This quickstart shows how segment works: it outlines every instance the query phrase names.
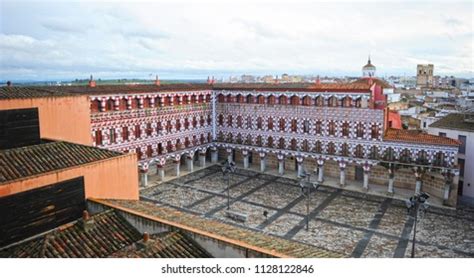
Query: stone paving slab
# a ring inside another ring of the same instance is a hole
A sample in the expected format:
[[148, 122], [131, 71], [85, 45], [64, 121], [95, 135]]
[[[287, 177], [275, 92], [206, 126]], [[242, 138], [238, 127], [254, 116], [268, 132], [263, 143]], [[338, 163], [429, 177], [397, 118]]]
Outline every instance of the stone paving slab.
[[371, 221], [378, 210], [379, 204], [367, 201], [362, 200], [358, 200], [354, 202], [351, 198], [344, 196], [337, 196], [319, 215], [319, 217], [334, 221], [351, 225], [355, 227], [368, 228]]
[[350, 255], [358, 242], [363, 236], [363, 232], [326, 223], [319, 220], [310, 220], [310, 227], [309, 231], [302, 229], [292, 238], [299, 241], [317, 246], [325, 246], [327, 249], [339, 252], [346, 255]]
[[[248, 221], [244, 223], [233, 221], [225, 216], [227, 200], [227, 184], [223, 179], [220, 167], [212, 166], [173, 180], [142, 190], [140, 194], [147, 200], [155, 201], [202, 217], [211, 218], [241, 227], [246, 227], [255, 232], [260, 231], [307, 244], [341, 253], [346, 256], [365, 257], [379, 257], [410, 256], [413, 220], [409, 217], [403, 201], [379, 196], [375, 196], [323, 186], [311, 193], [310, 204], [310, 232], [305, 231], [306, 200], [301, 194], [298, 180], [285, 177], [279, 177], [238, 168], [235, 174], [231, 174], [231, 209], [248, 215]], [[436, 208], [429, 208], [424, 218], [418, 223], [417, 242], [417, 257], [474, 257], [474, 210], [467, 208], [459, 210]], [[264, 210], [268, 212], [267, 217], [263, 215]]]
[[384, 257], [389, 258], [393, 256], [396, 246], [397, 248], [398, 240], [388, 238], [380, 236], [374, 235], [373, 235], [361, 257], [366, 258], [380, 257]]

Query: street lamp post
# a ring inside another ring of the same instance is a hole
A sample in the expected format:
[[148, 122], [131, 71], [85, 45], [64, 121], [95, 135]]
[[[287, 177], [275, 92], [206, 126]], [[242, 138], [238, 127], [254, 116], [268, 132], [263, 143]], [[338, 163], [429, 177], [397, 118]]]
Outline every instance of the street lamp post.
[[235, 163], [233, 162], [226, 161], [226, 162], [222, 164], [221, 170], [223, 174], [224, 180], [228, 181], [227, 182], [227, 210], [231, 209], [230, 208], [230, 173], [234, 173], [236, 168], [235, 165]]
[[[421, 192], [416, 194], [408, 200], [406, 200], [407, 212], [411, 217], [414, 217], [414, 230], [413, 234], [412, 245], [411, 258], [415, 258], [415, 247], [417, 227], [418, 217], [421, 220], [429, 206], [428, 200], [430, 196], [426, 193], [425, 192]], [[417, 215], [420, 214], [420, 216]]]
[[[309, 212], [310, 198], [311, 190], [313, 187], [316, 191], [319, 188], [320, 184], [316, 182], [317, 183], [312, 183], [311, 180], [311, 174], [307, 173], [304, 169], [301, 170], [301, 174], [299, 177], [300, 180], [299, 185], [303, 196], [305, 197], [306, 201], [306, 229], [308, 232], [309, 228]], [[304, 179], [307, 178], [307, 180]]]

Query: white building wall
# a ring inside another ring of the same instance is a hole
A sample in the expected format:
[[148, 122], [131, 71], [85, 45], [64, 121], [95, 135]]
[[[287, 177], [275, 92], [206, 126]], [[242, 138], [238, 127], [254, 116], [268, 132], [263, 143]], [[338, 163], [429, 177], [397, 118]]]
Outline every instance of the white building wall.
[[[474, 198], [474, 132], [463, 131], [459, 130], [455, 130], [440, 128], [428, 127], [427, 132], [434, 135], [439, 135], [439, 132], [446, 133], [446, 137], [454, 139], [458, 139], [458, 135], [462, 135], [466, 136], [466, 149], [465, 154], [458, 154], [457, 157], [465, 160], [463, 184], [463, 196], [466, 196]], [[460, 176], [460, 180], [462, 179]]]

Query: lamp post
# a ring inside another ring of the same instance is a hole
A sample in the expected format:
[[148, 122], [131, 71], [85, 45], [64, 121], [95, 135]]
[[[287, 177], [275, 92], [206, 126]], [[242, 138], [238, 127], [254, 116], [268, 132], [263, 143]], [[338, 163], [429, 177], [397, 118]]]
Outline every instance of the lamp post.
[[307, 173], [303, 168], [301, 171], [301, 175], [297, 177], [301, 180], [299, 180], [299, 184], [301, 191], [302, 195], [305, 197], [306, 201], [306, 229], [308, 232], [309, 228], [309, 212], [310, 198], [311, 190], [313, 187], [316, 191], [318, 189], [320, 185], [318, 182], [312, 183], [311, 180], [311, 174]]
[[230, 208], [230, 173], [234, 173], [236, 168], [234, 162], [224, 161], [226, 162], [222, 164], [221, 170], [223, 174], [224, 180], [228, 181], [227, 182], [227, 210], [231, 209]]
[[[422, 219], [425, 213], [429, 206], [428, 200], [430, 196], [426, 193], [425, 192], [421, 192], [416, 194], [408, 200], [406, 200], [407, 212], [408, 216], [414, 217], [414, 228], [412, 244], [411, 258], [415, 257], [416, 230], [417, 226], [418, 218]], [[419, 216], [417, 215], [420, 214]]]

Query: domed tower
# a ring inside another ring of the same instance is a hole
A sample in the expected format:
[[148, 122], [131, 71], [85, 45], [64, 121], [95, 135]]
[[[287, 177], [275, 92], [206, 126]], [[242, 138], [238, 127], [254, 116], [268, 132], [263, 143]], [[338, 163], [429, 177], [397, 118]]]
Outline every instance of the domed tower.
[[376, 68], [375, 66], [371, 64], [371, 60], [369, 55], [368, 59], [368, 63], [362, 68], [363, 77], [374, 77], [375, 75]]

